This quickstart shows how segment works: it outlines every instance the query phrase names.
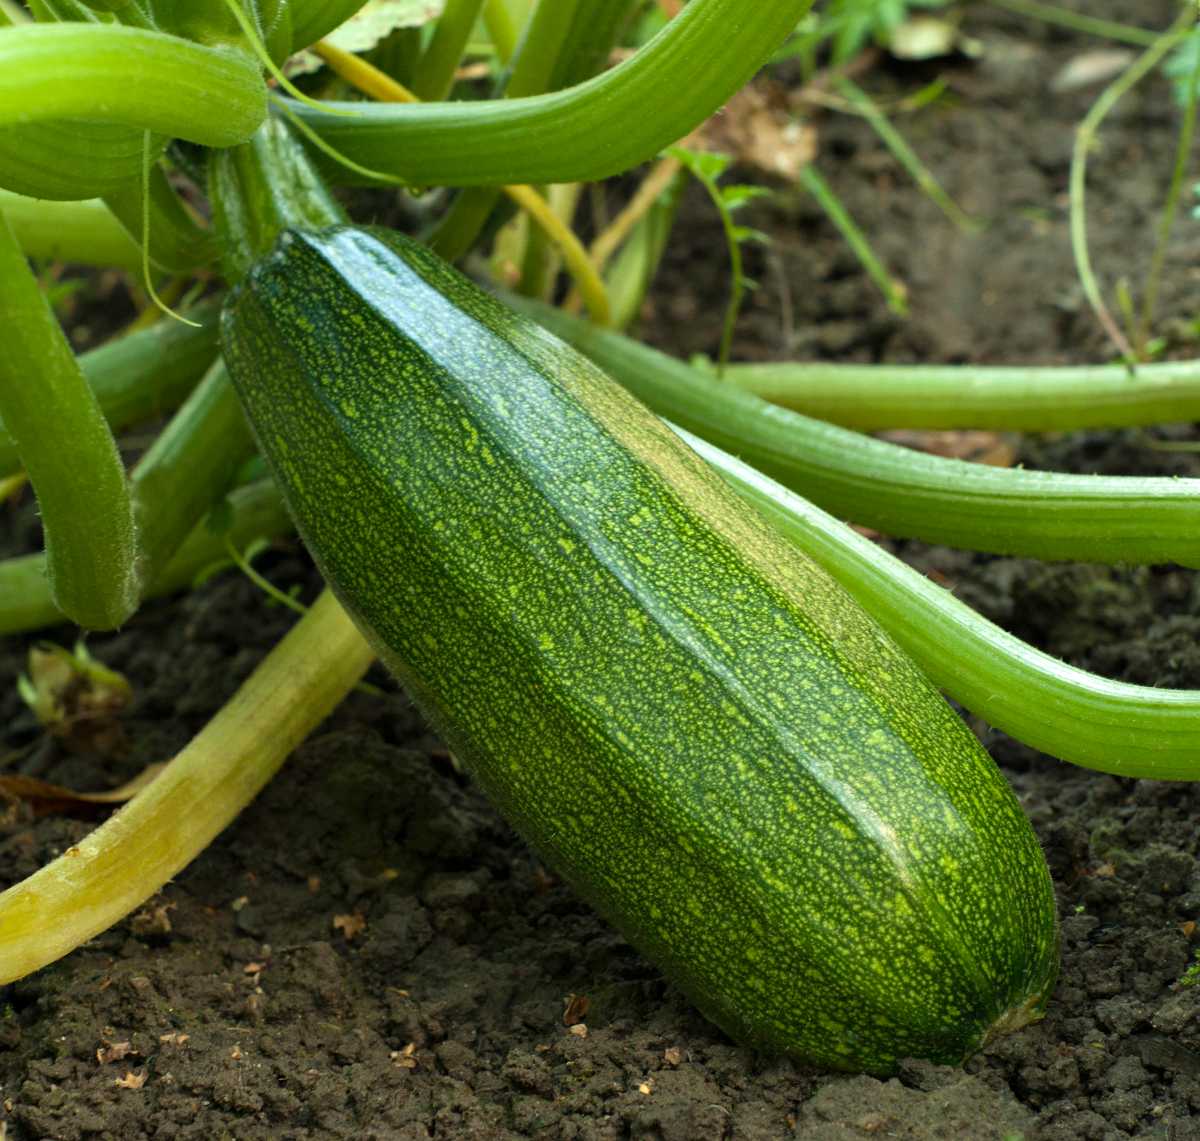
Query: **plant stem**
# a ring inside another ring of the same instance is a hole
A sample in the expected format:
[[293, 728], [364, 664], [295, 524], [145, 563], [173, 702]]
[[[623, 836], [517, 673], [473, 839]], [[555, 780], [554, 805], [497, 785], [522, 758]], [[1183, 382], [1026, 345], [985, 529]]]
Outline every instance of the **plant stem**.
[[834, 576], [944, 691], [979, 716], [1027, 744], [1078, 765], [1127, 777], [1200, 781], [1200, 691], [1170, 691], [1112, 681], [1065, 664], [1003, 631], [939, 586], [830, 515], [719, 449], [681, 431], [683, 438], [786, 537]]
[[0, 355], [0, 414], [35, 489], [42, 518], [50, 586], [58, 607], [85, 628], [108, 629], [121, 624], [136, 608], [139, 590], [135, 564], [135, 535], [132, 503], [121, 459], [100, 408], [8, 225], [0, 214], [0, 328], [5, 329], [5, 350]]
[[[0, 184], [9, 190], [37, 199], [74, 200], [103, 196], [140, 180], [144, 148], [144, 131], [127, 125], [71, 119], [43, 120], [27, 123], [10, 123], [0, 126]], [[153, 157], [157, 159], [165, 148], [166, 137], [156, 136], [153, 145]]]
[[1184, 361], [1140, 366], [1135, 379], [1124, 366], [873, 365], [781, 362], [730, 366], [725, 375], [727, 382], [769, 401], [829, 422], [865, 431], [898, 428], [947, 429], [967, 428], [1034, 432], [1067, 431], [1083, 428], [1118, 427], [1200, 419], [1200, 362]]
[[1148, 46], [1154, 44], [1160, 36], [1158, 32], [1089, 16], [1049, 4], [1038, 3], [1033, 0], [991, 0], [994, 5], [1046, 23], [1136, 46]]
[[[176, 407], [211, 363], [217, 348], [217, 302], [204, 302], [189, 312], [202, 326], [196, 329], [174, 322], [157, 325], [107, 342], [79, 357], [79, 365], [107, 423], [114, 431]], [[14, 470], [20, 463], [15, 440], [0, 423], [0, 474]]]
[[810, 7], [811, 0], [783, 0], [749, 9], [743, 0], [692, 0], [678, 17], [628, 61], [584, 83], [552, 94], [488, 102], [361, 106], [353, 118], [292, 104], [293, 111], [350, 159], [418, 186], [532, 184], [597, 180], [632, 167], [688, 133], [751, 77]]
[[274, 774], [291, 751], [332, 711], [369, 666], [373, 653], [328, 590], [240, 687], [232, 699], [152, 782], [85, 839], [33, 875], [0, 894], [0, 981], [11, 982], [64, 956], [135, 909], [188, 864], [235, 818]]
[[[268, 479], [236, 490], [228, 498], [232, 514], [232, 523], [227, 531], [219, 533], [203, 521], [198, 523], [167, 565], [146, 588], [144, 598], [157, 598], [178, 590], [190, 589], [199, 577], [212, 568], [227, 565], [226, 540], [241, 549], [257, 540], [275, 538], [293, 530], [291, 520], [272, 481]], [[11, 635], [62, 623], [67, 620], [53, 603], [46, 578], [44, 555], [33, 554], [0, 561], [0, 635]]]
[[868, 274], [883, 294], [889, 309], [900, 315], [907, 314], [907, 292], [903, 284], [893, 278], [876, 255], [867, 238], [811, 161], [800, 168], [799, 181], [814, 197], [850, 247]]
[[[604, 282], [592, 264], [584, 247], [576, 236], [549, 207], [544, 198], [530, 186], [511, 185], [501, 188], [547, 235], [560, 250], [565, 264], [574, 278], [594, 320], [604, 325], [611, 319]], [[396, 102], [412, 102], [416, 97], [368, 62], [328, 45], [320, 45], [324, 59], [341, 77], [376, 98]]]
[[135, 270], [140, 267], [139, 247], [100, 199], [61, 202], [35, 199], [0, 189], [0, 209], [5, 215], [25, 255], [37, 258]]
[[1172, 561], [1200, 567], [1200, 481], [1192, 479], [1084, 476], [991, 467], [920, 453], [779, 408], [634, 341], [528, 299], [510, 296], [507, 300], [588, 355], [658, 414], [731, 452], [835, 514], [890, 534], [991, 552], [1054, 559], [1144, 563]]
[[1190, 7], [1186, 5], [1173, 25], [1100, 95], [1077, 128], [1070, 173], [1070, 229], [1072, 249], [1080, 282], [1090, 305], [1099, 322], [1120, 354], [1132, 365], [1135, 355], [1133, 348], [1113, 318], [1104, 300], [1091, 263], [1087, 234], [1086, 201], [1086, 175], [1088, 156], [1101, 123], [1117, 102], [1156, 66], [1189, 32], [1195, 17]]
[[0, 126], [75, 117], [140, 128], [214, 147], [234, 145], [248, 138], [266, 115], [266, 89], [255, 60], [238, 51], [205, 47], [168, 34], [112, 24], [61, 23], [27, 25], [6, 30], [0, 37]]
[[420, 97], [365, 59], [325, 41], [320, 41], [312, 46], [311, 50], [326, 62], [332, 71], [352, 86], [373, 99], [385, 102], [412, 104], [421, 102]]
[[[589, 246], [589, 256], [598, 270], [603, 271], [617, 250], [628, 238], [634, 227], [650, 210], [675, 181], [682, 168], [680, 160], [676, 156], [668, 155], [658, 161], [646, 176], [628, 203]], [[564, 302], [564, 309], [574, 314], [580, 310], [581, 298], [573, 289]]]
[[153, 583], [196, 523], [233, 483], [240, 465], [254, 453], [254, 442], [223, 364], [219, 358], [135, 467], [133, 474], [134, 499], [138, 525], [139, 568], [143, 583]]
[[145, 208], [149, 206], [149, 261], [155, 266], [169, 273], [185, 273], [212, 262], [217, 257], [217, 247], [212, 233], [201, 226], [171, 186], [159, 165], [151, 166], [148, 189], [141, 178], [105, 195], [104, 202], [132, 238], [141, 245]]
[[511, 14], [503, 0], [486, 0], [483, 12], [484, 19], [488, 34], [496, 51], [497, 57], [502, 66], [507, 65], [516, 50], [517, 42], [517, 30]]
[[1143, 291], [1143, 303], [1136, 333], [1136, 346], [1139, 356], [1144, 356], [1153, 325], [1163, 269], [1193, 142], [1197, 112], [1197, 102], [1200, 97], [1200, 52], [1197, 52], [1188, 83], [1187, 98], [1177, 142], [1171, 180], [1159, 219], [1155, 246]]
[[432, 37], [417, 65], [412, 85], [414, 93], [423, 101], [439, 101], [447, 98], [452, 88], [455, 73], [485, 0], [448, 0], [439, 18]]
[[842, 78], [834, 85], [855, 110], [865, 118], [885, 145], [922, 191], [961, 232], [970, 233], [977, 231], [981, 225], [957, 205], [901, 134], [864, 91], [849, 79]]

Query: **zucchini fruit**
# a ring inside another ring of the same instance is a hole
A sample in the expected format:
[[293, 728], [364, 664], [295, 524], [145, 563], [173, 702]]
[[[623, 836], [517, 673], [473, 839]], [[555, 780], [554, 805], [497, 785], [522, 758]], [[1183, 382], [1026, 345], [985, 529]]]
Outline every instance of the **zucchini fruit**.
[[996, 766], [936, 691], [849, 595], [752, 512], [666, 426], [582, 356], [485, 294], [426, 249], [392, 233], [342, 226], [315, 234], [286, 231], [227, 302], [222, 333], [228, 368], [302, 535], [339, 599], [499, 810], [557, 871], [736, 1040], [837, 1067], [886, 1072], [905, 1055], [957, 1063], [991, 1036], [1040, 1017], [1057, 971], [1057, 927], [1050, 877], [1034, 834]]

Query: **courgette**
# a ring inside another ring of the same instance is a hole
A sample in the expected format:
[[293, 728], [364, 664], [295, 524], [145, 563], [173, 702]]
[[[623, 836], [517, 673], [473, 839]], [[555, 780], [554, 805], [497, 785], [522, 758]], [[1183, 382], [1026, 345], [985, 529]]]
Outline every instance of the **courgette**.
[[230, 298], [221, 330], [229, 370], [303, 537], [337, 596], [499, 810], [550, 864], [735, 1039], [838, 1067], [886, 1072], [904, 1055], [956, 1063], [993, 1035], [1040, 1017], [1058, 966], [1054, 900], [1042, 852], [1008, 785], [971, 734], [915, 667], [834, 581], [775, 534], [654, 416], [580, 355], [476, 288], [426, 249], [388, 232], [341, 226], [314, 234], [286, 231]]

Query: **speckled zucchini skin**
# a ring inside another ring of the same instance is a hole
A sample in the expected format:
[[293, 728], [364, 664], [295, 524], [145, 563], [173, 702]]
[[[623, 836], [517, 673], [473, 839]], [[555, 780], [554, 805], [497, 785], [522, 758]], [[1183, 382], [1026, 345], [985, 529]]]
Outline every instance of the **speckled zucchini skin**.
[[580, 355], [485, 294], [422, 247], [385, 232], [339, 227], [315, 235], [286, 232], [233, 296], [222, 323], [226, 362], [304, 538], [335, 593], [495, 805], [547, 861], [735, 1039], [837, 1067], [886, 1072], [905, 1055], [957, 1063], [993, 1034], [1039, 1017], [1057, 970], [1057, 927], [1048, 870], [1032, 831], [998, 769], [930, 684], [840, 587], [757, 518], [663, 424]]

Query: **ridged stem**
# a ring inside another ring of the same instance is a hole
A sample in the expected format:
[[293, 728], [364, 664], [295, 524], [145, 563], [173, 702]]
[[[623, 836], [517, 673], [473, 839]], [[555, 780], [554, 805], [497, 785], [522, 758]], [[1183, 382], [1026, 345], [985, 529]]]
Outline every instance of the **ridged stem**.
[[926, 365], [872, 365], [787, 362], [731, 365], [723, 380], [765, 399], [821, 419], [867, 431], [894, 428], [958, 429], [967, 428], [1038, 432], [1141, 425], [1200, 419], [1200, 362], [1184, 361], [1140, 366], [1134, 377], [1121, 365], [1048, 366]]
[[1200, 781], [1200, 691], [1174, 691], [1115, 682], [1063, 663], [1002, 630], [929, 579], [817, 507], [710, 444], [681, 432], [687, 442], [794, 544], [817, 561], [853, 595], [946, 693], [993, 725], [1028, 744], [1077, 765], [1126, 777]]
[[143, 583], [153, 583], [194, 526], [234, 482], [239, 466], [254, 453], [254, 441], [222, 362], [218, 359], [135, 467], [132, 480], [138, 525], [139, 572]]
[[149, 211], [149, 260], [153, 265], [172, 273], [188, 272], [213, 261], [217, 253], [216, 243], [212, 233], [200, 225], [171, 186], [161, 168], [156, 164], [150, 168], [149, 186], [147, 191], [141, 178], [103, 196], [105, 203], [125, 229], [140, 246], [147, 207]]
[[266, 90], [256, 60], [236, 50], [207, 47], [157, 32], [109, 24], [59, 23], [8, 28], [0, 31], [0, 126], [69, 118], [83, 118], [147, 129], [213, 147], [232, 146], [248, 138], [266, 115]]
[[[146, 588], [143, 598], [150, 599], [192, 587], [198, 576], [213, 567], [228, 563], [226, 540], [240, 549], [259, 539], [273, 539], [291, 531], [293, 525], [272, 480], [263, 481], [234, 490], [228, 497], [232, 518], [228, 530], [218, 533], [201, 520], [165, 567]], [[51, 599], [43, 554], [31, 554], [0, 561], [0, 636], [36, 630], [67, 621]]]
[[890, 534], [978, 550], [1051, 559], [1142, 563], [1173, 562], [1200, 567], [1200, 481], [1189, 479], [1084, 476], [991, 467], [926, 454], [881, 441], [773, 405], [622, 336], [527, 299], [513, 297], [508, 300], [592, 358], [661, 416], [727, 450], [833, 513]]
[[[218, 302], [208, 301], [186, 311], [199, 328], [169, 320], [105, 343], [77, 358], [80, 367], [106, 422], [114, 431], [176, 407], [210, 364], [217, 351], [217, 326]], [[20, 464], [16, 441], [0, 422], [0, 476], [15, 470]]]
[[683, 136], [715, 110], [763, 64], [810, 7], [811, 0], [784, 0], [768, 5], [748, 5], [742, 0], [693, 0], [659, 35], [623, 64], [573, 88], [529, 98], [470, 103], [346, 106], [358, 115], [331, 114], [293, 103], [293, 111], [353, 161], [416, 185], [489, 185], [599, 180], [636, 165]]
[[423, 101], [443, 101], [450, 93], [457, 68], [485, 0], [447, 0], [430, 42], [418, 62], [412, 84], [413, 92]]
[[43, 526], [50, 588], [59, 608], [80, 626], [105, 630], [119, 625], [136, 609], [139, 587], [135, 565], [135, 532], [132, 502], [121, 458], [100, 408], [6, 221], [0, 214], [0, 328], [4, 329], [5, 345], [0, 357], [0, 415], [17, 445], [20, 465], [27, 471], [36, 493]]
[[23, 251], [30, 257], [134, 270], [140, 268], [141, 260], [137, 244], [100, 199], [61, 202], [35, 199], [0, 189], [0, 207]]
[[20, 978], [64, 956], [135, 909], [188, 864], [235, 818], [274, 774], [288, 755], [337, 705], [370, 665], [372, 651], [327, 590], [239, 689], [232, 699], [149, 785], [86, 838], [33, 875], [0, 894], [0, 984]]
[[517, 38], [517, 28], [512, 16], [503, 0], [485, 0], [483, 15], [486, 27], [499, 61], [503, 65], [507, 65], [516, 50]]

